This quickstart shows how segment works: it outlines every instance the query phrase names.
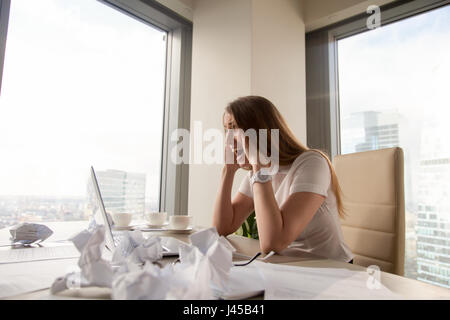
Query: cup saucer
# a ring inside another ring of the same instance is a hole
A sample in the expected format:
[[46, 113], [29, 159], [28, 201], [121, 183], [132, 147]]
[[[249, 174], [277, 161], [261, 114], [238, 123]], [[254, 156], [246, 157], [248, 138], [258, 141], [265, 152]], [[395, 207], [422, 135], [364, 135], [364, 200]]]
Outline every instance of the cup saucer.
[[193, 228], [192, 226], [188, 226], [187, 228], [178, 229], [168, 226], [169, 227], [163, 228], [165, 232], [172, 233], [188, 233], [192, 232]]
[[148, 223], [146, 223], [146, 226], [150, 228], [162, 228], [167, 226], [168, 224], [168, 222], [163, 223], [165, 224], [159, 225], [155, 225]]
[[114, 231], [115, 230], [121, 230], [119, 231], [127, 230], [134, 230], [134, 227], [132, 226], [127, 226], [123, 227], [117, 226], [113, 226]]

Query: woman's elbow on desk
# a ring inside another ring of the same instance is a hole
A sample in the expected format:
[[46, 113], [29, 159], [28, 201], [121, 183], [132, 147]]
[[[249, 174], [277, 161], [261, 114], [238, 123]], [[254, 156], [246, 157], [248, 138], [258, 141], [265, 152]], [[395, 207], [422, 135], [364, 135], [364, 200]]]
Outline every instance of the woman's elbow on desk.
[[274, 250], [275, 253], [279, 253], [286, 249], [288, 246], [289, 245], [281, 242], [282, 241], [277, 241], [275, 240], [271, 242], [269, 242], [261, 241], [261, 238], [260, 241], [260, 247], [261, 251], [263, 254], [267, 254]]
[[218, 234], [220, 235], [218, 236], [223, 236], [225, 237], [233, 233], [234, 232], [230, 232], [224, 228], [219, 226], [220, 225], [213, 225], [216, 229]]

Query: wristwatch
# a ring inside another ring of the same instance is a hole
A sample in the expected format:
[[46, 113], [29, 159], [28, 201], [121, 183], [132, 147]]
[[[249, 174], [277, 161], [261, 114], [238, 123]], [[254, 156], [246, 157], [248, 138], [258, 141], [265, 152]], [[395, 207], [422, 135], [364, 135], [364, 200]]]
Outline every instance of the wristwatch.
[[257, 172], [253, 174], [250, 178], [250, 184], [253, 188], [253, 185], [255, 182], [264, 183], [268, 182], [272, 180], [272, 176], [270, 175], [266, 175], [262, 174], [261, 170], [258, 170]]

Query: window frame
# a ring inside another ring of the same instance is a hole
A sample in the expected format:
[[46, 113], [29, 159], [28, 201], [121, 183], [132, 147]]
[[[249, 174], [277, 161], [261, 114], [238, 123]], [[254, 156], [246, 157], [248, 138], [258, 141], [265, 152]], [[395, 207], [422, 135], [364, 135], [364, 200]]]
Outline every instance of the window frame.
[[6, 41], [8, 29], [8, 25], [10, 6], [10, 1], [12, 0], [0, 0], [0, 95], [1, 93], [4, 61], [6, 45]]
[[[187, 214], [188, 202], [188, 190], [189, 168], [188, 164], [176, 165], [170, 161], [170, 151], [175, 143], [170, 141], [170, 133], [179, 128], [190, 129], [190, 106], [192, 39], [192, 23], [186, 19], [154, 0], [96, 0], [131, 17], [163, 31], [167, 32], [167, 43], [164, 104], [162, 154], [160, 176], [160, 187], [159, 210], [168, 212], [170, 214]], [[7, 30], [11, 0], [0, 0], [0, 95], [4, 58], [7, 39]]]
[[[340, 126], [340, 121], [338, 69], [338, 41], [345, 38], [364, 32], [369, 31], [366, 24], [369, 14], [364, 13], [327, 27], [312, 31], [306, 34], [306, 79], [307, 117], [307, 140], [310, 147], [323, 150], [332, 158], [341, 153]], [[380, 7], [381, 13], [381, 27], [449, 4], [450, 0], [420, 0], [408, 1], [399, 0]]]

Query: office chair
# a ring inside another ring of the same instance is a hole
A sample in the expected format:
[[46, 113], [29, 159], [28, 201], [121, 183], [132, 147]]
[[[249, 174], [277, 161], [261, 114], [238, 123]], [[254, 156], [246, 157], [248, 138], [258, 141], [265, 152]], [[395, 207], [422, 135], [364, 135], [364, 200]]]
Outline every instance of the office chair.
[[333, 161], [336, 172], [343, 194], [343, 202], [346, 212], [346, 216], [341, 222], [345, 241], [355, 256], [353, 263], [359, 265], [367, 267], [371, 265], [378, 265], [380, 270], [400, 275], [404, 275], [405, 233], [404, 180], [404, 163], [403, 150], [399, 148], [384, 149], [336, 156]]

